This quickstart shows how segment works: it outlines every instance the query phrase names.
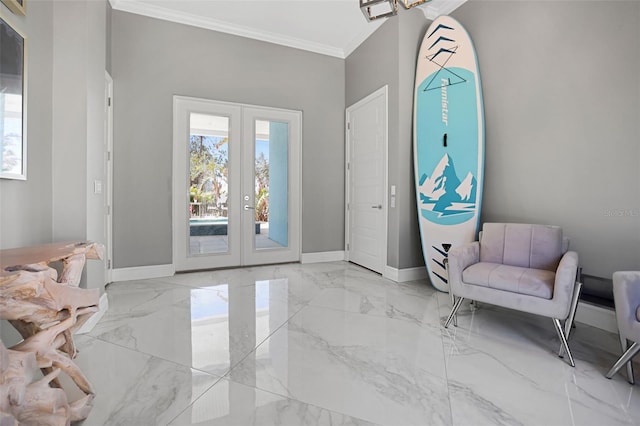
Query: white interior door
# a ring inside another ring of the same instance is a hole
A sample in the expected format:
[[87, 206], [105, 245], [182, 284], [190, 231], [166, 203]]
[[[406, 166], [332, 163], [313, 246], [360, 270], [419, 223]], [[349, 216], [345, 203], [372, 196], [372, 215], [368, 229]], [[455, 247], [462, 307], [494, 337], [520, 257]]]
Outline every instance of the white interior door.
[[348, 260], [382, 274], [386, 263], [387, 229], [386, 172], [387, 142], [387, 88], [386, 86], [348, 108], [346, 113], [347, 129], [347, 230], [346, 243]]
[[300, 143], [301, 113], [295, 112], [175, 96], [174, 101], [174, 137], [173, 210], [174, 264], [177, 271], [258, 264], [299, 261], [300, 191]]

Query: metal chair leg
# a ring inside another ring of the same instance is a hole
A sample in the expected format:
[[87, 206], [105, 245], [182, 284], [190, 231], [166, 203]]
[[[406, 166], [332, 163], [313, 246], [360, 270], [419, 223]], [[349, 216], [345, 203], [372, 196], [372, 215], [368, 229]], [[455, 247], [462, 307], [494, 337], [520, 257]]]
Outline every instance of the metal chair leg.
[[567, 340], [559, 319], [554, 318], [553, 321], [556, 331], [562, 343], [562, 345], [567, 354], [569, 361], [570, 365], [575, 368], [575, 363], [569, 348]]
[[[635, 382], [633, 366], [632, 358], [631, 360], [630, 358], [626, 365], [628, 382], [633, 385]], [[623, 353], [627, 350], [628, 342], [629, 341], [625, 338], [621, 337], [621, 341], [623, 338], [625, 344], [623, 348]]]
[[[634, 384], [633, 370], [631, 366], [631, 361], [634, 356], [640, 351], [640, 343], [634, 342], [632, 346], [628, 348], [609, 371], [606, 375], [607, 378], [610, 379], [621, 369], [623, 365], [627, 364], [628, 380], [630, 384]], [[626, 338], [625, 343], [622, 347], [626, 346]]]
[[451, 311], [445, 323], [444, 327], [448, 329], [449, 324], [456, 314], [462, 303], [464, 299], [463, 297], [459, 297], [453, 306]]
[[[454, 294], [450, 290], [449, 292], [452, 306], [454, 306], [456, 302], [456, 298]], [[456, 328], [457, 326], [457, 315], [454, 315], [453, 319], [453, 323]]]
[[[568, 340], [571, 332], [576, 314], [579, 298], [583, 284], [580, 282], [576, 282], [576, 284], [574, 287], [574, 292], [570, 309], [569, 315], [565, 321], [564, 326], [564, 330], [566, 339]], [[558, 355], [563, 358], [563, 345], [561, 344]]]

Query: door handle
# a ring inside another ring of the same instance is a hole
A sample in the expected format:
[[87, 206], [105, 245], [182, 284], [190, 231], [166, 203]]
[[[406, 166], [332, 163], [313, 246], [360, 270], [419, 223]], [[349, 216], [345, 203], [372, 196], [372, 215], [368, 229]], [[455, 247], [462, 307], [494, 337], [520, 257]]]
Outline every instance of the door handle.
[[248, 205], [244, 205], [244, 210], [255, 210], [255, 207], [250, 206]]
[[370, 208], [378, 209], [382, 209], [382, 205], [380, 204], [376, 205], [375, 205]]

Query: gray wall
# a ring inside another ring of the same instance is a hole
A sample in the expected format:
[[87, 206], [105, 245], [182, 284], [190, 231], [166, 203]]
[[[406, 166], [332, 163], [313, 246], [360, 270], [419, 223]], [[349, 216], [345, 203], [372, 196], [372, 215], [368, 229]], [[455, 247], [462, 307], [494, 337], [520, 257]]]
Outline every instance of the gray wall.
[[[16, 17], [0, 4], [3, 14], [28, 35], [28, 181], [0, 180], [0, 248], [8, 248], [97, 234], [98, 201], [90, 192], [97, 161], [99, 92], [98, 69], [111, 65], [115, 82], [115, 267], [124, 267], [171, 263], [171, 96], [176, 94], [304, 110], [303, 181], [303, 253], [343, 250], [344, 109], [385, 84], [389, 84], [390, 183], [398, 186], [398, 207], [389, 214], [388, 265], [401, 268], [421, 265], [413, 191], [410, 152], [410, 117], [415, 53], [428, 22], [420, 13], [401, 11], [344, 61], [316, 54], [114, 11], [112, 25], [106, 28], [100, 23], [111, 15], [83, 2], [30, 2], [27, 17]], [[640, 261], [640, 5], [637, 1], [595, 2], [515, 2], [471, 0], [452, 14], [469, 30], [478, 51], [485, 97], [487, 145], [483, 219], [555, 223], [563, 226], [579, 253], [586, 273], [607, 277], [616, 269], [636, 269]], [[105, 62], [103, 56], [111, 42], [113, 55]], [[610, 34], [597, 28], [615, 28]]]
[[105, 61], [105, 67], [107, 72], [111, 75], [111, 53], [112, 49], [111, 44], [112, 36], [112, 18], [113, 10], [111, 5], [108, 0], [106, 3], [106, 18], [105, 41], [106, 54]]
[[[27, 126], [28, 148], [27, 181], [22, 181], [0, 179], [0, 249], [4, 249], [51, 242], [52, 234], [51, 205], [52, 205], [51, 164], [52, 144], [52, 90], [53, 85], [52, 70], [52, 2], [30, 2], [28, 6], [28, 14], [24, 17], [15, 16], [1, 3], [0, 12], [5, 20], [28, 37], [27, 82], [27, 105], [28, 109]], [[0, 338], [7, 347], [20, 341], [21, 337], [8, 322], [0, 319]]]
[[418, 216], [415, 199], [416, 198], [413, 159], [413, 108], [416, 65], [420, 44], [430, 22], [425, 18], [424, 14], [413, 10], [406, 11], [402, 10], [398, 17], [400, 21], [398, 50], [399, 54], [399, 98], [398, 102], [399, 110], [397, 159], [395, 164], [390, 164], [390, 169], [394, 174], [398, 183], [397, 192], [397, 204], [399, 209], [398, 246], [399, 260], [398, 265], [399, 269], [424, 266], [424, 261], [419, 233]]
[[388, 222], [387, 265], [400, 269], [415, 267], [424, 265], [420, 241], [415, 199], [415, 190], [413, 174], [412, 140], [413, 90], [414, 85], [416, 60], [420, 42], [428, 24], [424, 14], [414, 10], [408, 11], [400, 10], [398, 16], [388, 20], [346, 59], [346, 88], [345, 97], [347, 106], [352, 105], [384, 85], [388, 85], [388, 122], [389, 148], [388, 165], [389, 187], [396, 184], [396, 208], [389, 209]]
[[486, 124], [486, 163], [482, 221], [518, 221], [561, 225], [571, 240], [586, 274], [608, 277], [616, 270], [640, 268], [640, 1], [531, 2], [477, 1], [472, 0], [451, 14], [467, 28], [477, 49], [484, 93]]
[[[105, 128], [106, 95], [105, 91], [106, 47], [107, 0], [97, 1], [89, 0], [87, 4], [85, 25], [87, 36], [86, 67], [87, 96], [86, 101], [86, 118], [87, 136], [84, 142], [87, 146], [86, 203], [86, 240], [106, 243], [105, 205], [106, 195], [106, 176], [104, 164], [106, 147]], [[86, 263], [87, 287], [102, 289], [106, 282], [106, 260], [101, 261], [93, 260]], [[101, 181], [103, 189], [102, 193], [96, 194], [94, 185], [95, 181]]]
[[85, 142], [87, 136], [86, 105], [87, 92], [86, 69], [86, 52], [87, 46], [86, 31], [79, 31], [81, 24], [86, 18], [86, 4], [62, 1], [54, 5], [54, 21], [53, 46], [55, 53], [53, 57], [53, 72], [55, 83], [53, 90], [53, 99], [55, 107], [53, 111], [53, 152], [52, 161], [54, 165], [52, 178], [53, 184], [53, 237], [55, 241], [81, 239], [85, 237], [87, 219], [86, 208], [86, 196], [87, 146]]
[[[53, 95], [53, 151], [52, 160], [54, 165], [52, 174], [53, 188], [53, 240], [58, 241], [87, 239], [101, 243], [105, 243], [104, 220], [104, 194], [94, 194], [94, 181], [105, 181], [103, 164], [104, 134], [106, 39], [106, 0], [76, 0], [72, 1], [56, 1], [53, 10], [53, 74], [54, 78]], [[103, 261], [90, 261], [85, 268], [86, 277], [83, 281], [83, 287], [103, 289], [105, 282]]]
[[[586, 274], [609, 277], [614, 270], [637, 269], [640, 264], [640, 1], [596, 2], [544, 2], [516, 2], [472, 0], [452, 13], [469, 31], [478, 52], [484, 94], [486, 123], [486, 163], [482, 221], [518, 221], [561, 225], [572, 241], [572, 248], [578, 251]], [[351, 105], [385, 84], [389, 84], [389, 185], [397, 184], [398, 193], [397, 208], [389, 211], [388, 266], [403, 268], [423, 265], [415, 210], [411, 148], [411, 116], [416, 52], [429, 23], [422, 14], [400, 10], [399, 15], [386, 23], [346, 59], [346, 106]], [[609, 32], [597, 29], [616, 29]]]
[[172, 154], [172, 96], [179, 95], [284, 108], [303, 111], [302, 249], [303, 253], [344, 250], [344, 60], [253, 40], [122, 12], [114, 11], [112, 15], [112, 50], [111, 65], [114, 85], [114, 267], [119, 268], [172, 263], [172, 220], [171, 216]]
[[0, 179], [0, 249], [10, 248], [51, 242], [52, 234], [52, 185], [51, 181], [52, 167], [52, 92], [53, 88], [52, 67], [53, 48], [52, 39], [53, 28], [52, 21], [53, 6], [51, 2], [35, 2], [28, 4], [28, 13], [24, 18], [13, 14], [1, 3], [2, 17], [27, 37], [27, 141], [27, 181]]
[[[93, 181], [101, 176], [102, 160], [104, 92], [106, 1], [82, 0], [78, 1], [32, 1], [28, 3], [26, 17], [15, 16], [0, 4], [2, 16], [27, 37], [27, 136], [28, 140], [27, 181], [0, 180], [0, 249], [11, 248], [68, 240], [88, 238], [102, 242], [102, 198], [92, 195]], [[104, 270], [101, 263], [92, 261], [88, 265], [83, 287], [102, 288], [104, 284]], [[6, 322], [0, 322], [0, 334], [7, 345], [14, 343], [19, 336]]]

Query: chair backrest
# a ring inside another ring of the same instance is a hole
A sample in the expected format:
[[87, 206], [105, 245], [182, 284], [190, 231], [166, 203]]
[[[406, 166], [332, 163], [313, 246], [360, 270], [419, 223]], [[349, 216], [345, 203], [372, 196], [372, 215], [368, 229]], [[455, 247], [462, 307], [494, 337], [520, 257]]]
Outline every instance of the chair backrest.
[[547, 270], [555, 272], [562, 256], [568, 247], [567, 239], [563, 240], [562, 229], [556, 226], [529, 224], [497, 223], [484, 223], [480, 245], [480, 261], [530, 268]]

